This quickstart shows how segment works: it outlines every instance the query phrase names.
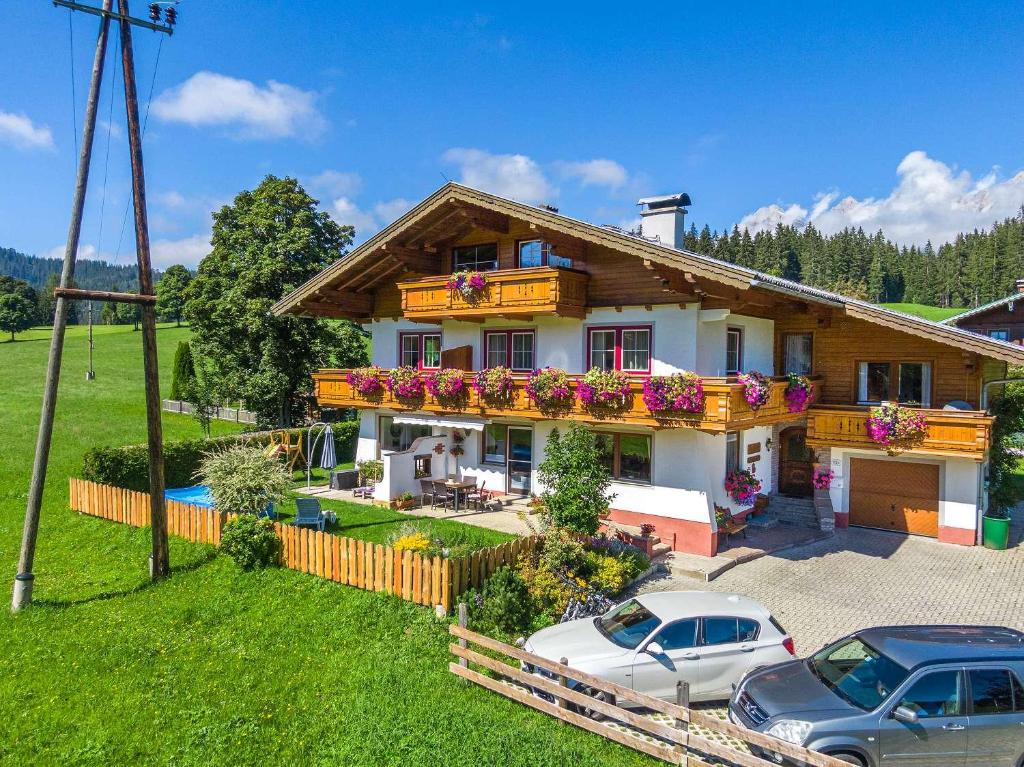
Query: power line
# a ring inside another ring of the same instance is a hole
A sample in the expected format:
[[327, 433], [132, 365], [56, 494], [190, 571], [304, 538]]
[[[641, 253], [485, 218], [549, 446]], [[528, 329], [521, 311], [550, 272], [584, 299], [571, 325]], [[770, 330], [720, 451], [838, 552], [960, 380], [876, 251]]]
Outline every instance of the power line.
[[[110, 154], [111, 136], [113, 129], [112, 117], [114, 102], [114, 95], [116, 88], [116, 75], [117, 71], [115, 67], [111, 83], [107, 127], [107, 135], [104, 166], [104, 173], [102, 187], [97, 243], [96, 248], [99, 255], [102, 251], [102, 242], [104, 223], [105, 202], [107, 186]], [[117, 61], [120, 44], [119, 36], [115, 41], [115, 62]], [[91, 302], [90, 304], [90, 328], [91, 326]]]
[[69, 28], [70, 68], [71, 92], [72, 116], [73, 138], [75, 150], [74, 154], [76, 164], [79, 152], [78, 141], [76, 94], [74, 44], [72, 11], [69, 10], [68, 15]]

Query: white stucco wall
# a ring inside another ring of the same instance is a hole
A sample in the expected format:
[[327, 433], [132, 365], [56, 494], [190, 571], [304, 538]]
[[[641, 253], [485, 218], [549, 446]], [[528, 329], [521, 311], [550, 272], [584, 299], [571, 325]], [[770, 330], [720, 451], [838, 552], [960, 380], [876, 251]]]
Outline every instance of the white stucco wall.
[[830, 492], [834, 510], [841, 513], [849, 513], [849, 482], [851, 458], [864, 458], [883, 461], [914, 461], [939, 465], [939, 526], [971, 530], [976, 530], [978, 513], [977, 500], [979, 464], [970, 458], [932, 458], [900, 456], [889, 456], [880, 451], [866, 451], [842, 449], [833, 447], [831, 451], [831, 468], [835, 476]]
[[743, 329], [743, 371], [756, 370], [767, 375], [774, 375], [774, 321], [730, 313], [720, 310], [706, 310], [700, 312], [700, 321], [697, 328], [697, 373], [708, 376], [726, 375], [726, 332], [728, 327], [737, 327]]
[[[400, 332], [436, 332], [442, 329], [440, 325], [429, 325], [402, 319], [398, 320], [386, 319], [370, 323], [367, 327], [371, 335], [372, 340], [371, 349], [371, 363], [386, 368], [396, 367], [398, 363], [398, 340]], [[459, 344], [449, 344], [447, 338], [442, 337], [442, 348], [449, 348]]]

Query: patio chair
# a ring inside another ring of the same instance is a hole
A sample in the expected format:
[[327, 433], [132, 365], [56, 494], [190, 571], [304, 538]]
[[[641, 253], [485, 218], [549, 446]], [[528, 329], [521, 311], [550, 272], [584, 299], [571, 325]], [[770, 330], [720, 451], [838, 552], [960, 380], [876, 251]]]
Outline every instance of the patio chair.
[[421, 505], [426, 505], [429, 497], [430, 507], [434, 509], [435, 501], [435, 488], [433, 482], [429, 479], [421, 478], [419, 481], [421, 492]]
[[484, 481], [478, 478], [478, 483], [475, 489], [470, 491], [466, 494], [466, 499], [467, 505], [470, 505], [479, 510], [484, 510], [488, 501], [490, 500], [490, 493], [486, 490]]
[[432, 481], [434, 502], [432, 504], [432, 509], [435, 505], [439, 505], [443, 508], [454, 508], [455, 495], [453, 490], [447, 487], [443, 481]]
[[313, 527], [320, 531], [324, 531], [325, 527], [325, 516], [321, 508], [320, 501], [315, 498], [296, 498], [296, 516], [291, 525], [298, 527], [303, 526], [308, 526]]

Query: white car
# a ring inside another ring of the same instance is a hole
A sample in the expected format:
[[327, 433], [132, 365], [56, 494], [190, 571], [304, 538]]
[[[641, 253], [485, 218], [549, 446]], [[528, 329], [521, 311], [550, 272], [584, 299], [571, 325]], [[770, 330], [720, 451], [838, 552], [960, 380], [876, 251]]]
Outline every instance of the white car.
[[[737, 594], [675, 591], [644, 594], [617, 605], [602, 616], [569, 621], [538, 631], [525, 642], [522, 649], [553, 661], [564, 659], [574, 668], [658, 698], [675, 701], [677, 681], [688, 682], [691, 701], [726, 700], [732, 695], [732, 688], [749, 669], [791, 660], [795, 653], [792, 639], [761, 603]], [[598, 692], [570, 681], [570, 686], [597, 696]], [[525, 670], [550, 675], [524, 663]]]

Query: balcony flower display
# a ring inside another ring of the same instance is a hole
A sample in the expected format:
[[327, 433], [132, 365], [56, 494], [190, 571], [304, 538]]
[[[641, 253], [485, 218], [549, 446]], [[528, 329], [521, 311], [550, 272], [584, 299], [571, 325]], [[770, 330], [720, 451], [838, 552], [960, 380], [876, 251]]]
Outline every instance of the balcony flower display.
[[549, 367], [535, 370], [531, 373], [525, 388], [526, 396], [541, 409], [567, 409], [571, 404], [572, 393], [569, 385], [567, 373], [563, 370], [556, 368]]
[[373, 397], [380, 396], [384, 391], [387, 375], [383, 369], [375, 366], [353, 369], [346, 375], [346, 380], [356, 393], [365, 397]]
[[701, 413], [704, 407], [704, 394], [702, 379], [694, 373], [686, 371], [665, 376], [653, 376], [645, 380], [643, 386], [643, 401], [652, 413], [666, 412], [671, 413]]
[[762, 486], [762, 484], [751, 471], [741, 469], [730, 472], [725, 479], [725, 489], [733, 501], [741, 505], [747, 505], [753, 503]]
[[464, 375], [462, 369], [444, 368], [425, 375], [424, 383], [427, 391], [441, 404], [450, 404], [456, 402], [465, 396], [468, 391], [463, 379]]
[[770, 395], [770, 380], [763, 374], [757, 371], [750, 371], [737, 377], [738, 382], [743, 385], [743, 397], [752, 410], [757, 411], [768, 402]]
[[460, 271], [451, 275], [446, 285], [447, 289], [454, 292], [459, 292], [465, 300], [470, 301], [478, 299], [481, 295], [487, 284], [486, 276], [483, 273], [475, 271]]
[[504, 402], [511, 398], [514, 388], [514, 382], [511, 370], [504, 366], [495, 366], [478, 372], [473, 383], [473, 388], [481, 398], [493, 402]]
[[392, 395], [401, 399], [421, 399], [424, 392], [424, 382], [418, 370], [409, 366], [392, 369], [388, 374], [387, 386]]
[[924, 415], [909, 408], [893, 403], [886, 403], [871, 409], [867, 422], [867, 433], [872, 440], [885, 448], [891, 456], [906, 450], [914, 449], [922, 444], [927, 434], [927, 423]]
[[822, 490], [828, 490], [831, 486], [835, 474], [830, 470], [818, 467], [814, 469], [812, 476], [812, 484], [815, 489]]
[[813, 398], [813, 385], [807, 377], [789, 372], [788, 377], [788, 384], [784, 394], [784, 398], [787, 404], [788, 411], [792, 413], [801, 412], [807, 409]]
[[604, 370], [594, 367], [585, 374], [577, 385], [577, 398], [584, 407], [602, 409], [617, 410], [625, 407], [630, 391], [630, 382], [627, 374], [617, 370]]

